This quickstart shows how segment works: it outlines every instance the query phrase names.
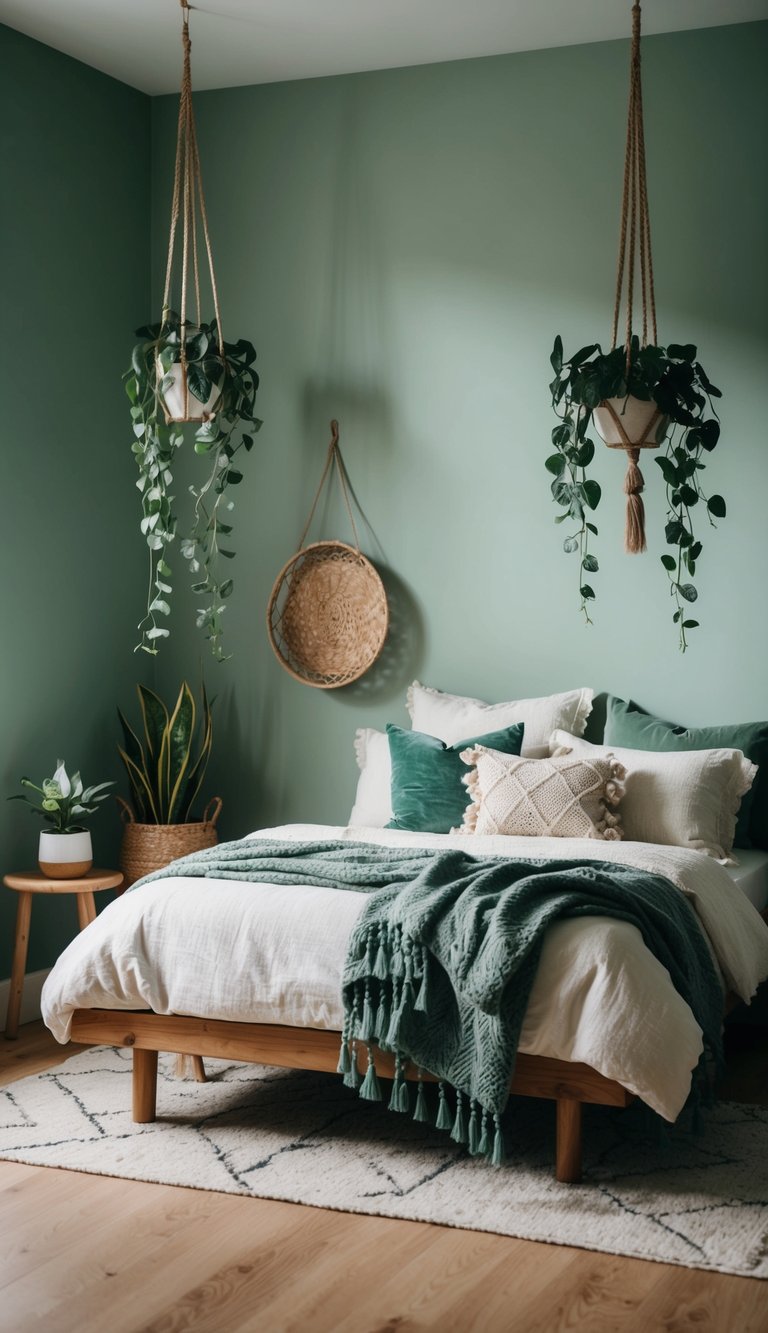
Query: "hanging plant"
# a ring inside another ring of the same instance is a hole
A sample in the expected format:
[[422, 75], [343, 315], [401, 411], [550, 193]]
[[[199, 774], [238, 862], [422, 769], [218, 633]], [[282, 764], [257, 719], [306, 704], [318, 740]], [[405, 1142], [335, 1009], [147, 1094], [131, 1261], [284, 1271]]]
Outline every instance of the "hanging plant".
[[[694, 345], [642, 346], [635, 335], [630, 342], [629, 370], [623, 346], [605, 354], [596, 343], [583, 348], [565, 361], [561, 339], [557, 336], [550, 360], [555, 374], [550, 386], [553, 406], [560, 423], [551, 431], [555, 452], [546, 459], [546, 468], [554, 477], [550, 487], [554, 501], [564, 510], [554, 522], [573, 521], [563, 543], [565, 552], [579, 555], [580, 608], [589, 624], [589, 604], [596, 596], [588, 576], [598, 572], [598, 561], [590, 549], [590, 537], [599, 533], [589, 514], [598, 508], [602, 487], [587, 473], [596, 451], [588, 433], [593, 420], [599, 431], [611, 447], [627, 449], [630, 458], [625, 483], [628, 507], [627, 548], [632, 552], [645, 549], [641, 518], [643, 480], [634, 455], [642, 448], [654, 448], [665, 442], [665, 452], [655, 460], [666, 483], [667, 505], [665, 539], [676, 551], [661, 555], [675, 605], [672, 619], [679, 628], [681, 650], [687, 646], [686, 632], [699, 624], [686, 616], [686, 607], [698, 599], [693, 579], [703, 546], [693, 527], [698, 515], [705, 515], [711, 525], [726, 514], [725, 500], [718, 494], [706, 496], [702, 483], [706, 455], [719, 443], [720, 427], [712, 399], [722, 397], [696, 358], [698, 349]], [[639, 442], [622, 441], [621, 432]]]
[[[704, 546], [693, 525], [700, 513], [712, 524], [727, 513], [723, 496], [706, 495], [702, 482], [704, 457], [717, 446], [721, 426], [712, 400], [722, 396], [706, 375], [693, 344], [658, 345], [645, 163], [640, 66], [640, 4], [634, 3], [629, 107], [617, 283], [610, 352], [593, 342], [565, 360], [561, 338], [557, 336], [550, 359], [555, 376], [549, 387], [558, 422], [551, 437], [555, 450], [546, 460], [553, 499], [564, 510], [554, 521], [573, 523], [563, 542], [565, 553], [578, 555], [580, 609], [590, 624], [589, 605], [596, 597], [589, 577], [598, 571], [598, 561], [590, 549], [590, 538], [598, 536], [598, 528], [589, 516], [600, 504], [601, 486], [586, 473], [595, 456], [595, 445], [588, 433], [592, 424], [610, 449], [624, 449], [627, 455], [625, 550], [634, 555], [645, 551], [644, 479], [639, 467], [640, 450], [666, 448], [656, 460], [666, 485], [665, 540], [671, 550], [660, 557], [667, 575], [681, 652], [687, 648], [686, 631], [699, 627], [696, 619], [688, 618], [687, 607], [699, 597], [693, 579]], [[633, 332], [633, 296], [637, 251], [642, 293], [642, 338]], [[626, 326], [623, 344], [618, 346], [618, 322], [626, 277]]]
[[[234, 558], [228, 540], [233, 525], [228, 520], [234, 505], [229, 490], [243, 480], [235, 461], [240, 450], [250, 451], [261, 422], [253, 414], [259, 379], [254, 367], [256, 353], [250, 341], [224, 342], [196, 137], [192, 99], [188, 7], [183, 5], [182, 35], [184, 58], [169, 243], [162, 317], [158, 324], [140, 328], [125, 381], [133, 426], [133, 451], [139, 470], [138, 488], [142, 498], [141, 529], [149, 549], [149, 577], [146, 612], [139, 624], [140, 638], [137, 648], [156, 655], [160, 641], [170, 635], [164, 621], [170, 614], [173, 573], [168, 548], [177, 539], [192, 576], [192, 590], [203, 603], [197, 607], [196, 625], [204, 632], [216, 660], [225, 660], [222, 644], [222, 618], [234, 581], [222, 573], [221, 561]], [[189, 521], [182, 523], [171, 493], [176, 452], [183, 444], [185, 424], [194, 424], [194, 451], [208, 458], [207, 475], [201, 484], [188, 486], [192, 501]], [[202, 321], [197, 235], [197, 208], [200, 212], [215, 316], [209, 324]], [[179, 217], [182, 221], [180, 314], [169, 307]], [[191, 265], [197, 319], [187, 319], [187, 284]]]

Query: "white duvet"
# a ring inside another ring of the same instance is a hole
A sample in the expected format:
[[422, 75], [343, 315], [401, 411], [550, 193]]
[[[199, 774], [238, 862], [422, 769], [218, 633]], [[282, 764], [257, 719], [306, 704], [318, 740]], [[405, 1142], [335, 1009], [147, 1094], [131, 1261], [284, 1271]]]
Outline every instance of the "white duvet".
[[[317, 887], [290, 887], [179, 877], [152, 882], [115, 900], [66, 948], [48, 977], [42, 995], [43, 1018], [59, 1042], [69, 1040], [72, 1011], [78, 1008], [139, 1009], [220, 1019], [335, 1029], [342, 1027], [340, 980], [349, 935], [367, 896]], [[522, 1029], [520, 1051], [585, 1063], [625, 1086], [668, 1120], [674, 1120], [684, 1104], [702, 1047], [701, 1030], [662, 966], [646, 948], [636, 927], [608, 918], [596, 917], [561, 921], [549, 929]], [[535, 857], [559, 859], [579, 857], [620, 862], [666, 877], [689, 897], [707, 933], [726, 986], [747, 1002], [768, 972], [768, 927], [722, 866], [702, 853], [652, 844], [536, 838]], [[257, 831], [255, 839], [362, 841], [386, 846], [467, 847], [467, 836], [418, 834], [377, 829], [292, 825]], [[477, 855], [532, 856], [531, 839], [488, 836], [471, 838], [471, 851]]]

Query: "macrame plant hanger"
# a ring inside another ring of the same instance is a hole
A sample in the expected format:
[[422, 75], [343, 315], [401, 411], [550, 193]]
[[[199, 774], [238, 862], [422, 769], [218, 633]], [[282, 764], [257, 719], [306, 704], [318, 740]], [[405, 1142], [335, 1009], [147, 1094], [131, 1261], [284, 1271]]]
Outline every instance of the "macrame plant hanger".
[[197, 222], [197, 213], [199, 209], [212, 293], [219, 353], [224, 357], [224, 342], [196, 133], [191, 76], [191, 41], [189, 33], [190, 6], [184, 0], [180, 0], [182, 15], [183, 68], [180, 98], [169, 241], [164, 289], [162, 318], [164, 324], [171, 309], [171, 293], [178, 226], [181, 217], [181, 265], [179, 374], [180, 412], [177, 416], [164, 403], [166, 422], [203, 421], [213, 416], [220, 391], [215, 387], [207, 403], [201, 404], [189, 391], [186, 349], [188, 320], [188, 289], [190, 269], [193, 283], [197, 326], [202, 323]]
[[[617, 348], [620, 313], [623, 292], [626, 284], [626, 320], [624, 341], [627, 377], [629, 376], [633, 330], [633, 309], [636, 262], [639, 253], [642, 313], [642, 346], [647, 346], [650, 326], [653, 344], [657, 343], [656, 313], [646, 172], [641, 75], [641, 8], [639, 0], [635, 0], [632, 9], [632, 35], [628, 113], [615, 302], [610, 347]], [[647, 415], [640, 430], [633, 430], [631, 438], [623, 415], [609, 399], [599, 406], [609, 414], [617, 440], [606, 440], [608, 447], [625, 449], [627, 456], [627, 470], [624, 482], [624, 491], [627, 497], [625, 533], [625, 549], [632, 554], [646, 551], [644, 504], [641, 495], [645, 480], [639, 468], [640, 449], [658, 448], [656, 436], [662, 415], [657, 407]]]

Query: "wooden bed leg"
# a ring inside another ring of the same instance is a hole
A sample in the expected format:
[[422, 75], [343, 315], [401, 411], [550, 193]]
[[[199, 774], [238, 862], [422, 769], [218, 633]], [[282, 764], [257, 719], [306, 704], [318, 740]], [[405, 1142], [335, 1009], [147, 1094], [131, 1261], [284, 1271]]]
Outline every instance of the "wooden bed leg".
[[132, 1096], [132, 1118], [135, 1123], [149, 1123], [155, 1121], [156, 1114], [158, 1051], [141, 1049], [135, 1047], [133, 1051]]
[[191, 1058], [192, 1060], [194, 1076], [197, 1082], [207, 1082], [207, 1077], [204, 1064], [203, 1057], [198, 1055], [193, 1055]]
[[563, 1183], [577, 1183], [581, 1180], [582, 1138], [582, 1102], [571, 1098], [558, 1098], [556, 1105], [556, 1179]]

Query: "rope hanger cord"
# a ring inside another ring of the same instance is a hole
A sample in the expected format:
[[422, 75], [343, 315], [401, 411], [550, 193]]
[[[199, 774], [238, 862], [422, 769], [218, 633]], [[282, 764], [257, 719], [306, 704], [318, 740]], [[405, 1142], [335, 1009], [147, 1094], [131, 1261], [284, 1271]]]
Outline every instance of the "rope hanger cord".
[[636, 0], [632, 7], [632, 34], [627, 128], [615, 302], [610, 346], [617, 347], [620, 310], [625, 278], [626, 282], [626, 311], [625, 346], [627, 370], [630, 363], [636, 259], [639, 251], [642, 311], [642, 346], [648, 343], [649, 319], [654, 345], [658, 338], [657, 329], [649, 209], [647, 188], [641, 69], [641, 4]]
[[199, 208], [209, 272], [216, 323], [219, 352], [224, 355], [223, 333], [198, 147], [192, 93], [191, 70], [191, 41], [189, 33], [189, 5], [181, 0], [182, 16], [183, 69], [180, 95], [169, 241], [163, 300], [163, 319], [169, 310], [178, 225], [180, 217], [182, 221], [180, 321], [182, 326], [180, 360], [186, 382], [186, 340], [188, 275], [191, 263], [198, 325], [202, 322], [197, 229], [197, 212]]
[[[616, 349], [623, 289], [626, 282], [625, 366], [628, 377], [630, 371], [636, 262], [639, 257], [642, 316], [642, 346], [648, 345], [649, 320], [654, 345], [658, 340], [646, 170], [641, 71], [641, 6], [639, 0], [632, 4], [632, 27], [627, 125], [615, 301], [610, 346]], [[624, 448], [628, 458], [623, 490], [626, 496], [625, 549], [630, 555], [646, 551], [644, 505], [641, 496], [645, 484], [639, 465], [641, 447], [655, 447], [646, 438], [661, 416], [658, 409], [644, 429], [644, 443], [631, 442], [621, 418], [607, 399], [601, 406], [607, 410], [620, 437], [620, 443], [609, 447]]]
[[308, 517], [298, 544], [299, 551], [303, 548], [322, 492], [327, 479], [329, 479], [335, 467], [353, 533], [355, 549], [360, 555], [360, 543], [346, 481], [346, 469], [339, 445], [339, 427], [337, 419], [330, 421], [331, 437], [321, 478], [312, 503]]

